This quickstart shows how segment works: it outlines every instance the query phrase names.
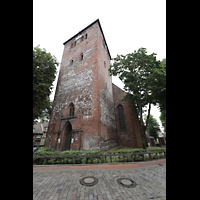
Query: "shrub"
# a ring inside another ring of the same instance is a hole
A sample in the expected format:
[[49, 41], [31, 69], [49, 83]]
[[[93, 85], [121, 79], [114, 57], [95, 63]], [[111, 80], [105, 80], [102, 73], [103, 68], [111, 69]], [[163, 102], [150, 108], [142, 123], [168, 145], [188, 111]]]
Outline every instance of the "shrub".
[[42, 148], [40, 149], [33, 154], [35, 155], [51, 155], [53, 151], [52, 150], [51, 148]]
[[86, 164], [86, 158], [82, 158], [81, 162], [83, 163], [81, 164]]
[[116, 150], [115, 150], [109, 153], [112, 154], [119, 154], [132, 153], [145, 152], [147, 151], [144, 149], [118, 149]]
[[[153, 147], [155, 148], [139, 149], [127, 148], [123, 148], [112, 151], [108, 153], [113, 155], [111, 159], [110, 160], [110, 156], [106, 156], [106, 161], [104, 155], [100, 150], [86, 151], [73, 150], [71, 151], [55, 151], [49, 148], [42, 148], [33, 154], [36, 155], [67, 155], [71, 156], [76, 155], [102, 155], [104, 156], [99, 157], [71, 158], [46, 158], [46, 163], [49, 164], [60, 163], [65, 164], [63, 163], [70, 164], [83, 164], [90, 163], [88, 164], [97, 163], [108, 163], [112, 161], [113, 162], [132, 162], [134, 157], [134, 161], [140, 161], [149, 160], [149, 155], [145, 155], [127, 156], [115, 156], [115, 154], [121, 154], [136, 153], [140, 153], [152, 151], [152, 155], [152, 159], [165, 157], [164, 153], [163, 153], [156, 155], [153, 151], [159, 151], [164, 152], [166, 148], [157, 147]], [[43, 164], [44, 160], [43, 158], [36, 158], [38, 159], [34, 160], [34, 164]]]
[[153, 148], [148, 148], [148, 151], [163, 151], [163, 153], [166, 149], [167, 148], [157, 147], [151, 147]]
[[90, 151], [84, 151], [86, 152], [82, 151], [84, 154], [85, 155], [102, 155], [102, 152], [99, 150], [94, 150]]
[[94, 158], [93, 161], [93, 163], [98, 163], [98, 159], [96, 158]]

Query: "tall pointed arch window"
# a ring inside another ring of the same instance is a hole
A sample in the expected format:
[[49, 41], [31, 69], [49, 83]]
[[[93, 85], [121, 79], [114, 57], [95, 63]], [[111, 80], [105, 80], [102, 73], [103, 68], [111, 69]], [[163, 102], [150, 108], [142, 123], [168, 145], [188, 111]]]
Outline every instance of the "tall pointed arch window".
[[119, 120], [120, 130], [126, 130], [125, 118], [124, 113], [124, 107], [121, 105], [120, 104], [117, 108], [118, 110], [118, 114]]

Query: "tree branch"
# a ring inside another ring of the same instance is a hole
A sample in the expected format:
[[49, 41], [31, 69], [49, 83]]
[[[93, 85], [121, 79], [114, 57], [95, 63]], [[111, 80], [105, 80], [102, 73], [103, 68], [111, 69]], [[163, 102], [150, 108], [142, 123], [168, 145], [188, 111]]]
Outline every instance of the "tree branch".
[[151, 103], [149, 103], [148, 113], [146, 121], [145, 130], [146, 131], [149, 121], [150, 112], [151, 108]]

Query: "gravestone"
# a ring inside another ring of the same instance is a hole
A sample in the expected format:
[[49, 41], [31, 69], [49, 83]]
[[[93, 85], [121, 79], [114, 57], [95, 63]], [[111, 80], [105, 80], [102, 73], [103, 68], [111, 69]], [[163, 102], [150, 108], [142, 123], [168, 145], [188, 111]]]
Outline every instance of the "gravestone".
[[161, 147], [164, 146], [165, 146], [164, 138], [162, 137], [158, 137], [159, 142]]
[[150, 141], [150, 146], [152, 147], [156, 147], [156, 145], [154, 137], [149, 137]]

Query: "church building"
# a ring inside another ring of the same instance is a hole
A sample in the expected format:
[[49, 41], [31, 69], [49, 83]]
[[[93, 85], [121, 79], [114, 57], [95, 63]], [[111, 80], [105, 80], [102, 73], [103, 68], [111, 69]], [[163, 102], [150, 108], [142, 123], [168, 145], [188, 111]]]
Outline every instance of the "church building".
[[45, 146], [49, 147], [53, 149], [62, 151], [69, 150], [106, 150], [119, 145], [129, 147], [138, 148], [142, 148], [142, 144], [139, 125], [139, 122], [136, 120], [137, 116], [133, 115], [128, 101], [121, 101], [126, 94], [124, 91], [112, 83], [112, 79], [108, 71], [110, 64], [111, 57], [99, 19], [98, 19], [92, 23], [65, 42], [64, 43], [64, 48], [56, 90], [50, 119], [46, 137]]

